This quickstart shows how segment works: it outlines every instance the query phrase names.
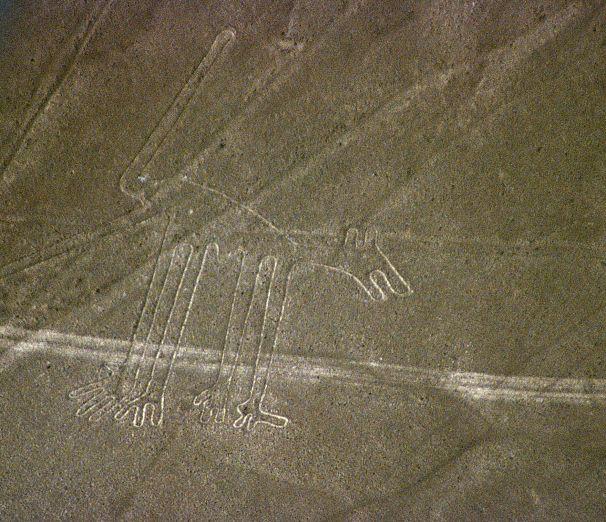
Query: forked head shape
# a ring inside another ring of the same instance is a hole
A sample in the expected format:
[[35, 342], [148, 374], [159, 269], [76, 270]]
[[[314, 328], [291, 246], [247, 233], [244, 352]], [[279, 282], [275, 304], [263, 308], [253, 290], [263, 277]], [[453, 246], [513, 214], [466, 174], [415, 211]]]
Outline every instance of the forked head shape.
[[362, 235], [357, 228], [349, 228], [345, 235], [340, 254], [340, 268], [354, 279], [372, 301], [386, 301], [391, 295], [400, 297], [412, 295], [413, 291], [410, 285], [404, 278], [382, 250], [379, 244], [378, 230], [373, 227], [367, 229]]

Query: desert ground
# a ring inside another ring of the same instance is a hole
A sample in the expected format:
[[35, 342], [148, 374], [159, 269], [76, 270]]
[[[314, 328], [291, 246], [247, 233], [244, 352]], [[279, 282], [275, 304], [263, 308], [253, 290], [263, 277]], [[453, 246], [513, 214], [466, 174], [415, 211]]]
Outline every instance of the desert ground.
[[606, 511], [606, 2], [598, 0], [558, 1], [485, 0], [341, 1], [0, 0], [0, 520], [605, 520]]

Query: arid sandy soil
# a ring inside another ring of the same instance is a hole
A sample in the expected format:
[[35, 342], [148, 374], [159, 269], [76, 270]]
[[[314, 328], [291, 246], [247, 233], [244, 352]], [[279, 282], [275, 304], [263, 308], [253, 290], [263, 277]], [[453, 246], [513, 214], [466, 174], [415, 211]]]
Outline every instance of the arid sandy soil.
[[179, 520], [605, 520], [606, 504], [606, 3], [602, 1], [336, 1], [0, 0], [0, 518], [8, 520], [174, 519]]

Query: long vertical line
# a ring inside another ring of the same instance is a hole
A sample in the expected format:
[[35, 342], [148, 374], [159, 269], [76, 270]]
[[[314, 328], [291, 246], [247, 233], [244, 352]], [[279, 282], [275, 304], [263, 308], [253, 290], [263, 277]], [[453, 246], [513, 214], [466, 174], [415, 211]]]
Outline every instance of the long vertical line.
[[185, 316], [180, 328], [176, 342], [176, 346], [170, 361], [168, 371], [162, 389], [162, 395], [163, 397], [167, 387], [169, 379], [173, 369], [175, 361], [179, 354], [181, 346], [181, 342], [183, 334], [189, 319], [189, 317], [201, 278], [205, 268], [207, 260], [207, 249], [204, 254], [202, 262], [196, 278], [192, 292], [189, 301]]
[[[136, 343], [140, 342], [139, 335], [144, 313], [148, 305], [152, 287], [156, 281], [161, 258], [165, 246], [169, 228], [172, 222], [173, 217], [171, 214], [168, 218], [156, 260], [154, 271], [150, 280], [139, 316], [139, 319], [132, 337], [132, 341], [130, 345], [128, 354], [125, 363], [125, 371], [128, 371], [127, 365], [132, 356]], [[156, 303], [151, 323], [145, 339], [145, 343], [148, 343], [151, 330], [153, 326], [153, 321], [157, 311], [157, 303]], [[137, 368], [133, 382], [131, 393], [135, 389], [139, 374], [139, 368]], [[161, 294], [158, 297], [159, 300]]]
[[[242, 281], [242, 276], [244, 269], [245, 253], [243, 253], [241, 257], [239, 270], [237, 279], [233, 294], [232, 302], [226, 330], [226, 333], [221, 354], [218, 376], [218, 381], [221, 377], [221, 372], [225, 365], [225, 361], [229, 334], [230, 336], [232, 322], [235, 312], [236, 302], [240, 285]], [[231, 380], [231, 373], [228, 382]]]
[[275, 349], [278, 339], [279, 329], [283, 319], [291, 280], [292, 269], [291, 267], [288, 271], [280, 312], [277, 323], [272, 344], [268, 363], [264, 379], [263, 388], [260, 400], [261, 405], [265, 397], [268, 385], [270, 369], [274, 359]]
[[[158, 310], [164, 294], [165, 294], [170, 274], [170, 271], [176, 255], [176, 247], [172, 253], [170, 263], [162, 285], [162, 287], [154, 311], [149, 329], [147, 333], [144, 345], [144, 350], [140, 361], [145, 362], [152, 332], [156, 323]], [[136, 371], [133, 389], [134, 390], [140, 374], [141, 365], [140, 364]]]
[[230, 397], [230, 391], [237, 366], [239, 363], [242, 346], [246, 332], [254, 302], [255, 297], [258, 285], [259, 270], [257, 266], [257, 270], [253, 287], [250, 301], [243, 326], [241, 332], [240, 338], [232, 366], [226, 389], [226, 397]]
[[[149, 379], [146, 387], [148, 391], [153, 379], [159, 359], [166, 341], [167, 334], [170, 328], [174, 312], [179, 300], [185, 278], [191, 262], [192, 254], [192, 248], [190, 244], [186, 262], [181, 275], [166, 323], [163, 330], [162, 339], [157, 349], [152, 366]], [[175, 250], [175, 257], [177, 253], [177, 249], [181, 248], [179, 245]], [[175, 259], [173, 256], [173, 262]], [[168, 273], [167, 278], [168, 280]]]
[[[268, 315], [269, 311], [272, 287], [274, 286], [275, 274], [277, 267], [277, 260], [274, 264], [272, 271], [266, 299], [260, 335], [259, 344], [257, 348], [253, 372], [253, 378], [250, 395], [252, 396], [256, 386], [259, 364], [261, 356], [262, 348]], [[276, 329], [277, 331], [277, 324]]]

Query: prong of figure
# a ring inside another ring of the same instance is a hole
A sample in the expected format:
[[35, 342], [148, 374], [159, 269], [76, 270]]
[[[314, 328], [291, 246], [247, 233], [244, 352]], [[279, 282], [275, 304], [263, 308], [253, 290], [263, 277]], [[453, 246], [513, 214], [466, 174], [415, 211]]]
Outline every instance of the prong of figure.
[[151, 328], [151, 323], [155, 315], [164, 282], [163, 275], [164, 271], [163, 258], [169, 230], [173, 217], [169, 217], [166, 224], [153, 273], [147, 290], [143, 306], [128, 353], [122, 368], [117, 392], [120, 397], [132, 396], [135, 392], [137, 377], [146, 355], [147, 344]]
[[102, 388], [89, 398], [82, 402], [80, 406], [76, 412], [76, 416], [80, 417], [85, 416], [91, 416], [100, 410], [105, 409], [106, 405], [115, 403], [115, 398], [107, 392], [106, 388]]
[[239, 252], [238, 276], [234, 287], [228, 322], [223, 344], [218, 372], [211, 386], [205, 389], [194, 398], [194, 405], [203, 407], [199, 418], [203, 423], [214, 419], [218, 422], [223, 422], [226, 415], [226, 406], [228, 398], [228, 389], [233, 375], [232, 371], [239, 356], [240, 344], [246, 322], [246, 317], [242, 311], [242, 304], [246, 305], [246, 301], [242, 302], [247, 293], [245, 277], [245, 266], [246, 256], [244, 252]]
[[[203, 408], [199, 419], [203, 422], [208, 422], [214, 420], [218, 422], [224, 422], [227, 414], [227, 406], [234, 382], [235, 375], [244, 346], [257, 343], [261, 335], [262, 324], [265, 318], [272, 280], [276, 264], [276, 259], [269, 256], [262, 259], [252, 273], [254, 277], [254, 285], [248, 294], [249, 298], [244, 302], [239, 298], [247, 294], [246, 289], [250, 290], [246, 277], [251, 272], [247, 269], [246, 262], [247, 258], [244, 256], [240, 271], [230, 315], [230, 319], [218, 375], [213, 385], [205, 390], [194, 399], [194, 404]], [[247, 315], [242, 319], [243, 305]], [[255, 257], [252, 262], [257, 263]]]
[[[193, 272], [189, 269], [193, 251], [193, 246], [184, 243], [177, 246], [174, 250], [155, 312], [146, 345], [146, 352], [148, 347], [152, 350], [151, 356], [143, 359], [137, 371], [133, 395], [121, 398], [121, 407], [115, 415], [118, 420], [123, 418], [124, 410], [134, 409], [134, 425], [138, 427], [143, 425], [147, 418], [153, 426], [161, 425], [163, 419], [164, 403], [164, 393], [174, 359], [178, 351], [180, 341], [195, 289], [197, 285], [199, 272], [193, 271], [195, 281], [191, 281]], [[159, 369], [160, 359], [165, 367]]]
[[265, 312], [259, 342], [255, 344], [255, 359], [251, 386], [246, 400], [237, 406], [239, 416], [233, 424], [234, 428], [243, 428], [250, 431], [258, 422], [281, 428], [286, 427], [289, 421], [287, 417], [268, 412], [263, 409], [263, 401], [266, 395], [272, 361], [277, 340], [277, 335], [286, 304], [290, 280], [293, 273], [295, 264], [286, 262], [275, 263], [265, 305]]
[[98, 371], [97, 380], [77, 388], [69, 393], [69, 399], [82, 400], [91, 395], [93, 395], [99, 390], [104, 388], [111, 379], [115, 371], [108, 365], [104, 364]]
[[[138, 427], [144, 425], [147, 419], [153, 427], [163, 423], [164, 395], [179, 350], [182, 337], [202, 271], [202, 266], [192, 262], [193, 248], [190, 244], [181, 243], [172, 250], [168, 267], [164, 270], [164, 256], [160, 253], [148, 290], [143, 309], [130, 350], [120, 373], [109, 368], [97, 380], [70, 393], [70, 397], [81, 402], [76, 415], [96, 420], [110, 414], [117, 420], [133, 419], [133, 424]], [[203, 265], [214, 248], [209, 245], [202, 261]]]
[[[109, 415], [117, 411], [116, 416], [123, 410], [125, 401], [133, 398], [137, 382], [137, 378], [146, 356], [147, 343], [150, 330], [150, 322], [155, 315], [160, 296], [164, 283], [163, 275], [164, 271], [164, 251], [172, 218], [168, 217], [166, 223], [153, 272], [147, 291], [143, 307], [128, 353], [120, 370], [115, 370], [107, 366], [100, 373], [100, 377], [95, 381], [70, 392], [69, 397], [81, 403], [76, 415], [81, 416], [87, 416], [91, 420], [99, 420], [101, 411]], [[88, 391], [93, 391], [97, 398], [97, 404], [93, 407], [83, 409], [84, 403], [90, 401], [90, 397], [85, 397]], [[112, 405], [106, 407], [106, 402], [100, 400], [106, 397], [111, 401]]]
[[369, 301], [385, 301], [392, 296], [403, 297], [410, 296], [413, 292], [411, 285], [404, 278], [382, 250], [379, 244], [379, 235], [377, 229], [369, 226], [362, 239], [358, 228], [349, 228], [344, 235], [344, 240], [339, 244], [330, 248], [319, 247], [315, 249], [315, 255], [310, 255], [300, 261], [343, 274], [351, 278], [363, 292]]
[[[183, 274], [172, 311], [164, 331], [163, 339], [155, 355], [150, 377], [147, 384], [145, 393], [153, 397], [160, 395], [163, 399], [176, 359], [180, 352], [182, 338], [192, 307], [201, 278], [211, 259], [218, 259], [218, 247], [216, 243], [210, 243], [206, 248], [200, 264], [195, 264], [191, 270], [186, 270]], [[165, 363], [161, 364], [160, 359], [165, 359]]]
[[170, 263], [152, 316], [152, 321], [147, 334], [135, 373], [134, 384], [130, 394], [137, 396], [147, 391], [147, 386], [151, 377], [152, 370], [156, 361], [156, 357], [161, 351], [160, 347], [166, 334], [178, 300], [178, 295], [182, 285], [184, 276], [190, 260], [193, 249], [190, 244], [180, 244], [173, 250]]
[[97, 376], [97, 380], [82, 386], [69, 393], [69, 398], [78, 402], [79, 406], [76, 412], [76, 416], [81, 417], [86, 417], [93, 421], [98, 419], [104, 413], [108, 412], [116, 404], [115, 387], [115, 381], [116, 371], [108, 365], [104, 365], [99, 371]]

